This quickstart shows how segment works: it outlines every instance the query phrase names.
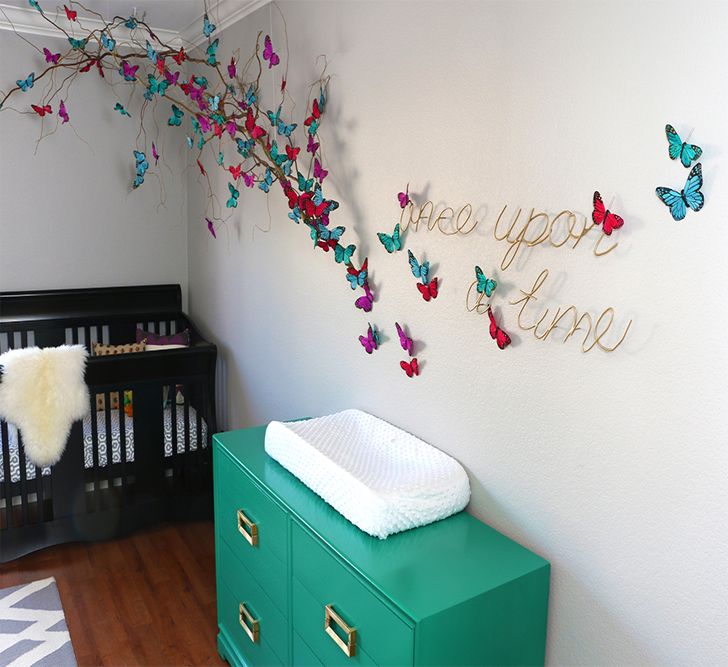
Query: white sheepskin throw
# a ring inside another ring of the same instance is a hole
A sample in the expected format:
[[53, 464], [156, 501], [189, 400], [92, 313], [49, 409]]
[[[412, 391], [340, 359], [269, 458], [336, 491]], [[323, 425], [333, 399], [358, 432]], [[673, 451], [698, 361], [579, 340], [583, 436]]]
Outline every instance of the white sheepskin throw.
[[55, 464], [63, 454], [73, 421], [83, 418], [89, 411], [89, 394], [84, 378], [85, 366], [88, 354], [83, 345], [64, 346], [44, 348], [33, 347], [11, 350], [1, 355], [2, 376], [0, 383], [0, 417], [19, 428], [27, 455], [34, 465], [43, 467]]

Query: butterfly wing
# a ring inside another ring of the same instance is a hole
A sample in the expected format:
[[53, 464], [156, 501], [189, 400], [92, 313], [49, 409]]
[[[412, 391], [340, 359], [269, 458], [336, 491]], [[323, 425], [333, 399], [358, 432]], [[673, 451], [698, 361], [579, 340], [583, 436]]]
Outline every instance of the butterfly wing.
[[704, 197], [700, 190], [703, 184], [702, 171], [702, 167], [699, 162], [693, 168], [690, 173], [683, 191], [683, 194], [688, 206], [694, 211], [700, 211], [704, 204]]
[[422, 274], [421, 266], [420, 265], [414, 256], [411, 250], [408, 249], [408, 255], [409, 263], [411, 267], [412, 273], [415, 278], [420, 278]]
[[622, 227], [624, 223], [624, 221], [622, 217], [610, 212], [609, 212], [605, 218], [603, 226], [603, 230], [606, 235], [610, 235], [614, 229], [618, 229]]
[[602, 198], [599, 192], [595, 190], [593, 197], [593, 208], [592, 219], [595, 225], [600, 225], [604, 222], [606, 211]]
[[421, 283], [417, 283], [416, 286], [425, 301], [428, 302], [430, 301], [431, 297], [430, 291], [428, 286]]
[[696, 145], [688, 144], [683, 144], [680, 157], [682, 163], [686, 168], [690, 166], [691, 162], [697, 160], [701, 157], [702, 153], [702, 148]]
[[485, 293], [487, 285], [487, 279], [480, 267], [476, 265], [475, 268], [475, 273], [477, 284], [476, 290], [480, 293]]
[[679, 221], [685, 218], [686, 212], [686, 206], [684, 201], [683, 201], [681, 193], [666, 187], [658, 187], [656, 190], [656, 194], [661, 201], [670, 208], [671, 214], [674, 220]]
[[390, 236], [384, 233], [377, 233], [378, 238], [389, 254], [390, 253], [394, 253], [395, 249], [394, 239]]
[[502, 350], [506, 348], [511, 342], [510, 336], [506, 332], [500, 328], [498, 328], [496, 334], [496, 342], [498, 346]]
[[427, 286], [429, 293], [432, 299], [437, 298], [438, 294], [438, 278], [436, 277], [430, 281]]
[[489, 332], [492, 339], [495, 339], [498, 328], [494, 316], [490, 307], [489, 306], [487, 311], [490, 323]]
[[355, 306], [360, 309], [361, 309], [365, 312], [371, 312], [373, 303], [372, 300], [368, 295], [365, 295], [360, 297], [355, 300]]
[[668, 147], [670, 159], [674, 160], [681, 156], [683, 142], [675, 130], [671, 125], [667, 124], [665, 130], [669, 146]]

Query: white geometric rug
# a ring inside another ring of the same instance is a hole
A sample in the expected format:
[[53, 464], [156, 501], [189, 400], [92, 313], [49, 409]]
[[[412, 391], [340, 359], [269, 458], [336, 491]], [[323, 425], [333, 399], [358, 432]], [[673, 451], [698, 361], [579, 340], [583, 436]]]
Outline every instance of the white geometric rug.
[[10, 588], [0, 589], [0, 667], [73, 667], [77, 666], [57, 587], [54, 578], [50, 578]]

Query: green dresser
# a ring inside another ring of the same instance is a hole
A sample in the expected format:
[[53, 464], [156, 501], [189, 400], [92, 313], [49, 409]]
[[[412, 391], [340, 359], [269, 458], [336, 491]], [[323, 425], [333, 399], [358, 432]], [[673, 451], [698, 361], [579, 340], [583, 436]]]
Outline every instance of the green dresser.
[[544, 663], [550, 563], [464, 512], [435, 523], [380, 540], [361, 532], [264, 452], [265, 426], [214, 435], [214, 466], [218, 631], [218, 651], [230, 664], [246, 666], [291, 665], [295, 667], [353, 665], [534, 665]]

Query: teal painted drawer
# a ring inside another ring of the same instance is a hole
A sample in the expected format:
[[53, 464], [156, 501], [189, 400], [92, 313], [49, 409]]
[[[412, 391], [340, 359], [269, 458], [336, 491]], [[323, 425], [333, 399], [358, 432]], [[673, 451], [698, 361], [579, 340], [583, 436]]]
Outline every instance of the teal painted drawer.
[[[252, 665], [263, 665], [254, 655], [265, 654], [268, 648], [275, 653], [280, 662], [286, 663], [288, 656], [288, 625], [285, 618], [225, 542], [218, 544], [220, 569], [219, 580], [230, 595], [225, 601], [219, 600], [219, 616], [231, 639], [244, 654], [250, 656]], [[245, 631], [240, 622], [240, 604], [244, 604], [248, 614], [246, 625], [250, 628], [257, 623], [258, 636], [253, 640]]]
[[[224, 502], [219, 515], [220, 524], [218, 529], [229, 544], [235, 548], [257, 550], [262, 553], [269, 552], [285, 563], [287, 550], [287, 514], [273, 500], [234, 463], [225, 456], [215, 468], [216, 475], [215, 484], [218, 495]], [[251, 536], [254, 531], [257, 537]]]
[[[293, 623], [307, 643], [325, 664], [359, 664], [408, 665], [413, 663], [414, 630], [348, 568], [298, 524], [294, 522], [292, 526], [292, 573], [294, 578], [293, 603]], [[356, 649], [358, 658], [350, 660], [324, 630], [325, 612], [326, 605], [331, 605], [347, 624], [356, 629]], [[302, 632], [302, 623], [306, 628], [306, 632]]]
[[323, 667], [323, 664], [311, 650], [299, 635], [298, 632], [293, 632], [293, 664], [297, 667]]

